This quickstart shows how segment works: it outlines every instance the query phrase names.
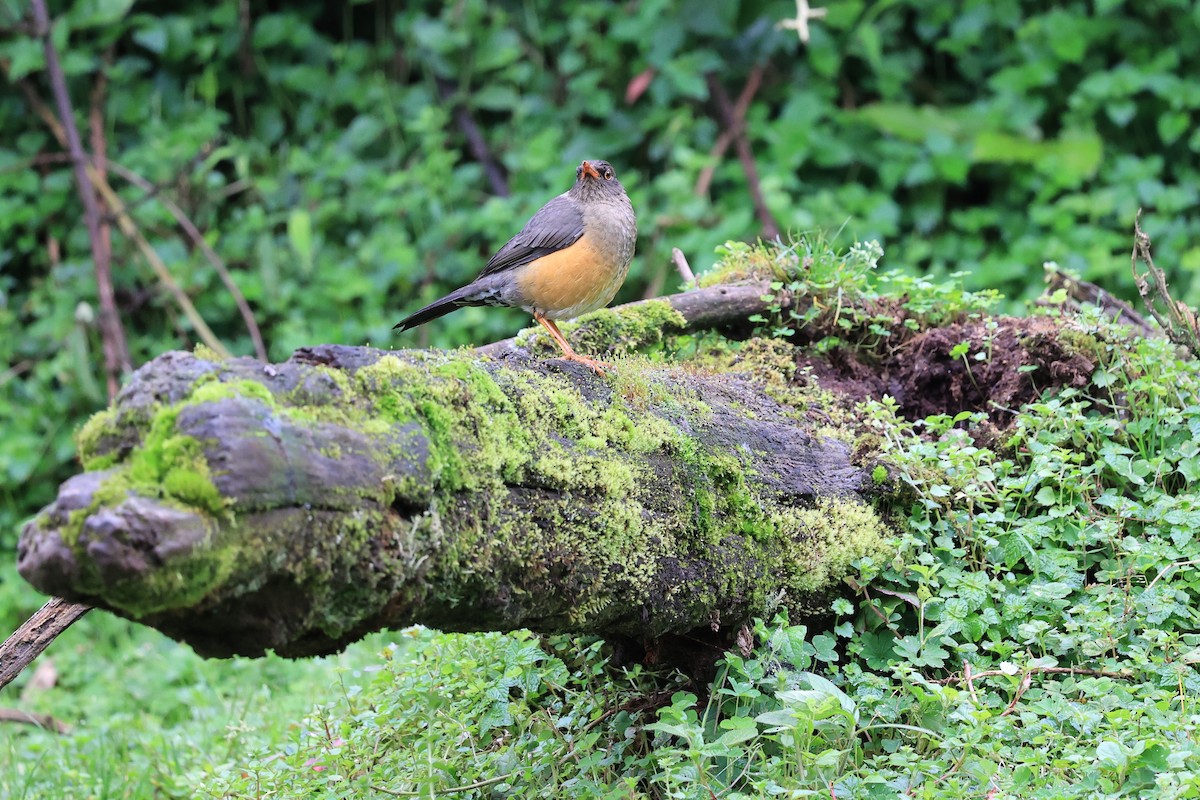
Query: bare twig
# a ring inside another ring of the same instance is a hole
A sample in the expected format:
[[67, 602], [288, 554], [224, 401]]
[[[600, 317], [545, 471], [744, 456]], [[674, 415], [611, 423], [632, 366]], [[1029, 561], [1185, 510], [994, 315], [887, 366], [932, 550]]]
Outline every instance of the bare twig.
[[252, 46], [253, 22], [251, 17], [249, 0], [238, 0], [238, 21], [239, 37], [238, 50], [242, 79], [249, 79], [254, 77], [256, 72]]
[[508, 197], [510, 193], [505, 175], [488, 148], [486, 141], [465, 103], [455, 100], [456, 88], [452, 81], [436, 76], [435, 80], [442, 102], [452, 103], [452, 112], [457, 125], [466, 138], [472, 153], [476, 160], [482, 165], [492, 187], [493, 194], [502, 197]]
[[71, 602], [58, 598], [52, 598], [0, 645], [0, 690], [13, 681], [54, 639], [88, 611], [92, 606]]
[[979, 706], [979, 699], [973, 682], [974, 676], [971, 670], [971, 665], [969, 661], [964, 659], [963, 664], [964, 668], [963, 675], [964, 681], [975, 704]]
[[674, 264], [682, 279], [686, 285], [691, 285], [695, 284], [696, 279], [684, 254], [680, 248], [672, 248], [671, 257]]
[[1019, 700], [1031, 685], [1032, 678], [1030, 672], [1024, 673], [1015, 693], [1007, 707], [1000, 715], [1001, 717], [1009, 715], [1014, 711]]
[[[163, 206], [171, 213], [186, 235], [205, 257], [217, 273], [232, 296], [243, 319], [253, 343], [257, 357], [265, 362], [268, 357], [262, 336], [251, 309], [242, 292], [233, 279], [225, 263], [208, 243], [195, 224], [176, 203], [163, 195], [158, 198]], [[148, 180], [115, 162], [108, 162], [111, 169], [123, 178], [144, 191], [151, 192], [157, 188]]]
[[716, 108], [719, 118], [724, 126], [733, 132], [733, 140], [746, 177], [752, 201], [757, 215], [762, 226], [762, 238], [769, 240], [777, 239], [780, 235], [779, 225], [766, 206], [757, 169], [743, 120], [739, 120], [736, 116], [728, 95], [715, 72], [710, 72], [706, 76], [711, 98]]
[[110, 398], [115, 395], [120, 383], [120, 376], [131, 369], [128, 348], [115, 301], [109, 254], [104, 245], [99, 209], [88, 176], [88, 165], [83, 149], [64, 75], [51, 35], [51, 24], [45, 0], [33, 0], [32, 7], [37, 36], [42, 40], [47, 64], [47, 70], [58, 111], [64, 146], [71, 155], [75, 173], [76, 185], [84, 210], [84, 217], [90, 239], [100, 307], [99, 320], [102, 334], [106, 373]]
[[[734, 139], [735, 133], [732, 128], [726, 127], [721, 132], [708, 155], [711, 163], [702, 170], [697, 180], [694, 190], [695, 197], [707, 196], [717, 165]], [[760, 86], [765, 70], [765, 65], [759, 64], [752, 69], [733, 108], [734, 118], [744, 125], [744, 119], [755, 94]]]
[[[106, 175], [106, 154], [107, 146], [104, 131], [104, 109], [108, 78], [107, 70], [112, 62], [115, 47], [111, 44], [103, 55], [100, 68], [91, 95], [88, 121], [93, 162], [97, 170], [102, 176]], [[112, 250], [112, 237], [111, 224], [105, 215], [99, 221], [100, 246], [104, 254], [104, 262], [111, 266]], [[107, 395], [110, 402], [115, 398], [118, 385], [110, 378], [107, 382]], [[103, 324], [101, 328], [102, 335], [108, 335]], [[119, 317], [116, 324], [121, 329]]]
[[[1151, 254], [1151, 239], [1140, 228], [1140, 208], [1135, 220], [1135, 238], [1131, 264], [1134, 279], [1139, 293], [1153, 317], [1157, 320], [1172, 342], [1187, 349], [1194, 358], [1200, 351], [1200, 324], [1194, 311], [1182, 302], [1174, 300], [1169, 293], [1165, 273], [1154, 264]], [[1139, 260], [1145, 264], [1147, 269], [1144, 274], [1138, 271]], [[1160, 312], [1156, 305], [1156, 300], [1166, 306], [1166, 313]]]

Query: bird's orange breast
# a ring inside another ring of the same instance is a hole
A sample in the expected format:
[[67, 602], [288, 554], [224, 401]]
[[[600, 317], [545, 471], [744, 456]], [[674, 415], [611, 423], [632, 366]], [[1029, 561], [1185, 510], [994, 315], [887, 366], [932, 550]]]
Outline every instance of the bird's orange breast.
[[551, 318], [569, 318], [603, 307], [613, 298], [625, 276], [620, 264], [613, 263], [613, 259], [604, 257], [592, 244], [586, 234], [571, 246], [544, 256], [520, 268], [516, 280], [522, 297], [530, 308], [544, 313]]

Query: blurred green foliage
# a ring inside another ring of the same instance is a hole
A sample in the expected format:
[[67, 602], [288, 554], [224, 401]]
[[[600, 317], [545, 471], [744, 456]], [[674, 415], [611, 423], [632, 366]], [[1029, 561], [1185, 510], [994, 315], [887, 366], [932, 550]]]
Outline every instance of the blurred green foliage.
[[[996, 287], [1014, 299], [1035, 292], [1043, 261], [1053, 260], [1130, 297], [1127, 262], [1133, 213], [1144, 206], [1159, 261], [1193, 304], [1200, 290], [1185, 274], [1200, 264], [1196, 108], [1200, 12], [1187, 0], [1046, 3], [979, 0], [956, 4], [832, 1], [806, 47], [776, 23], [796, 13], [788, 0], [583, 2], [564, 5], [547, 0], [251, 4], [66, 0], [51, 4], [55, 36], [85, 141], [98, 76], [108, 78], [99, 108], [107, 156], [155, 183], [189, 215], [228, 264], [253, 307], [274, 360], [315, 342], [445, 346], [501, 338], [525, 323], [519, 313], [471, 308], [400, 339], [389, 328], [401, 315], [471, 278], [484, 261], [548, 197], [567, 188], [577, 160], [600, 155], [614, 162], [639, 211], [642, 235], [634, 272], [619, 300], [676, 288], [668, 250], [679, 246], [701, 270], [725, 240], [753, 239], [761, 231], [733, 148], [718, 160], [709, 154], [722, 131], [709, 101], [705, 75], [713, 72], [734, 98], [757, 65], [764, 77], [745, 118], [767, 205], [783, 230], [838, 229], [846, 241], [878, 239], [896, 263], [930, 274], [969, 270], [971, 288]], [[22, 88], [51, 103], [42, 48], [28, 27], [24, 1], [0, 0], [0, 353], [0, 543], [11, 546], [16, 522], [47, 500], [72, 467], [72, 432], [86, 415], [106, 403], [91, 257], [70, 170]], [[229, 292], [158, 201], [111, 176], [141, 228], [219, 336], [237, 353], [251, 353], [250, 341]], [[114, 280], [135, 363], [193, 342], [191, 328], [129, 242], [114, 233]], [[497, 197], [454, 112], [468, 110], [513, 193]], [[697, 197], [697, 180], [714, 168], [710, 191]]]

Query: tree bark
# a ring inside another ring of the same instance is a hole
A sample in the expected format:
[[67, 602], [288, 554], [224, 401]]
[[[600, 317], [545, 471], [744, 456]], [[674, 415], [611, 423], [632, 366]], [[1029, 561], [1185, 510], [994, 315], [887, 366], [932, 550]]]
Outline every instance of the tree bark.
[[57, 499], [25, 527], [19, 545], [19, 572], [41, 591], [127, 615], [188, 643], [205, 656], [329, 653], [375, 629], [420, 623], [449, 630], [577, 631], [642, 638], [735, 626], [784, 604], [796, 614], [827, 609], [828, 593], [858, 557], [887, 552], [884, 527], [859, 494], [867, 484], [846, 443], [812, 434], [800, 413], [743, 376], [699, 373], [638, 357], [621, 360], [608, 378], [560, 360], [539, 360], [513, 345], [494, 348], [495, 358], [477, 351], [431, 352], [324, 346], [302, 349], [281, 365], [170, 352], [138, 370], [113, 407], [94, 418], [78, 435], [85, 472], [63, 483]]

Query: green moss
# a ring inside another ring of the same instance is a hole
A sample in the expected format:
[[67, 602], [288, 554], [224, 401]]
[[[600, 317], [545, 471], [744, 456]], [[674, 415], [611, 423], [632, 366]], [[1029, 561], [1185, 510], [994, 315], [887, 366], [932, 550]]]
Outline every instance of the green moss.
[[160, 407], [141, 445], [133, 450], [114, 474], [103, 483], [94, 496], [93, 506], [119, 504], [130, 491], [145, 497], [172, 501], [214, 516], [225, 517], [229, 511], [229, 501], [221, 495], [213, 482], [201, 443], [193, 437], [176, 432], [177, 417], [187, 403], [174, 406]]
[[[685, 331], [687, 327], [687, 320], [665, 300], [655, 300], [618, 309], [603, 309], [584, 316], [575, 321], [562, 323], [560, 329], [572, 347], [582, 354], [595, 355], [618, 355], [627, 354], [662, 343], [668, 336]], [[559, 347], [541, 327], [535, 327], [521, 332], [518, 336], [518, 345], [540, 350], [546, 354], [559, 353]]]
[[226, 357], [214, 350], [206, 344], [198, 343], [194, 347], [192, 353], [199, 359], [210, 362], [219, 363], [226, 360]]
[[[382, 525], [396, 524], [368, 511], [404, 498], [409, 506], [431, 509], [405, 525], [406, 553], [438, 552], [439, 573], [403, 591], [450, 609], [463, 598], [499, 598], [516, 591], [522, 603], [535, 607], [573, 597], [570, 607], [543, 609], [542, 616], [587, 628], [600, 626], [614, 597], [623, 609], [661, 583], [660, 569], [675, 555], [703, 557], [720, 547], [749, 564], [785, 564], [777, 572], [797, 594], [825, 581], [872, 541], [868, 529], [843, 542], [836, 538], [857, 524], [850, 514], [828, 505], [811, 511], [782, 507], [759, 491], [738, 452], [709, 449], [673, 420], [702, 421], [711, 411], [683, 381], [665, 380], [662, 368], [639, 356], [623, 358], [611, 383], [611, 401], [598, 402], [557, 378], [532, 371], [494, 368], [471, 352], [401, 356], [387, 354], [354, 372], [316, 369], [280, 403], [257, 380], [200, 380], [184, 402], [147, 411], [142, 440], [119, 464], [97, 494], [96, 503], [119, 504], [130, 491], [201, 512], [217, 532], [233, 529], [234, 511], [214, 486], [202, 443], [177, 431], [178, 414], [189, 405], [245, 396], [270, 405], [275, 413], [305, 425], [329, 421], [362, 432], [392, 464], [418, 450], [426, 455], [433, 483], [409, 475], [364, 489], [364, 514], [331, 513], [302, 522], [307, 535], [327, 524], [330, 534], [295, 565], [309, 585], [345, 586], [345, 580], [330, 578], [342, 558], [352, 563]], [[227, 547], [213, 542], [186, 556], [183, 567], [146, 576], [143, 589], [119, 590], [121, 606], [136, 613], [201, 596], [244, 564], [255, 563], [255, 534], [243, 531]], [[330, 632], [353, 625], [356, 611], [399, 591], [385, 581], [407, 573], [405, 564], [384, 570], [338, 595], [320, 598]], [[715, 600], [695, 592], [664, 600], [682, 615], [702, 614]], [[755, 582], [733, 567], [728, 577], [732, 597], [755, 591]], [[81, 440], [98, 441], [116, 420], [105, 414], [81, 433]], [[815, 574], [810, 563], [832, 548], [840, 548], [822, 574]], [[763, 361], [783, 358], [783, 350], [762, 346]], [[453, 520], [454, 536], [442, 537], [442, 519]], [[778, 375], [779, 363], [763, 369]], [[752, 598], [761, 608], [766, 596]]]
[[787, 561], [792, 567], [788, 582], [789, 588], [799, 593], [808, 593], [824, 589], [847, 572], [855, 559], [885, 551], [890, 538], [884, 525], [872, 507], [856, 500], [835, 498], [822, 498], [810, 509], [788, 509], [776, 515], [776, 523], [785, 536]]
[[193, 387], [185, 404], [192, 405], [237, 397], [257, 399], [272, 407], [277, 407], [277, 401], [268, 388], [258, 381], [247, 379], [228, 381], [220, 381], [213, 372], [201, 377]]
[[80, 460], [85, 470], [94, 471], [104, 469], [115, 463], [117, 456], [112, 452], [103, 452], [103, 441], [115, 425], [117, 417], [116, 409], [109, 408], [93, 414], [75, 435]]
[[795, 276], [800, 267], [800, 260], [793, 248], [786, 248], [768, 243], [747, 244], [743, 242], [729, 241], [717, 249], [719, 260], [709, 271], [697, 276], [697, 285], [702, 288], [715, 285], [753, 281], [786, 281]]

